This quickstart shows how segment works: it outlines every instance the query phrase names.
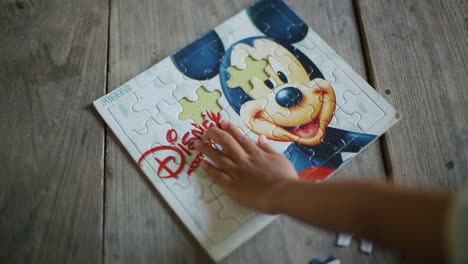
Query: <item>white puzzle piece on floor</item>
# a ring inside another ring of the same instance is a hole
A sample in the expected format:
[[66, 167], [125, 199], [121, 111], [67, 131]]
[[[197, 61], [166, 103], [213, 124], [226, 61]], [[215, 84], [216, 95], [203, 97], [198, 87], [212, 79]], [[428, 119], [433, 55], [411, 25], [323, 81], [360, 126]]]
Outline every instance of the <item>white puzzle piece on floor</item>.
[[[351, 244], [352, 236], [351, 234], [345, 233], [339, 233], [338, 236], [336, 244], [341, 247], [347, 247]], [[363, 239], [361, 239], [360, 242], [360, 250], [364, 253], [368, 254], [372, 253], [373, 245], [373, 244], [371, 241]]]
[[[132, 157], [182, 221], [215, 261], [222, 259], [270, 223], [276, 217], [260, 214], [242, 206], [228, 196], [198, 165], [206, 157], [194, 149], [193, 144], [196, 139], [203, 139], [203, 133], [212, 126], [221, 127], [221, 120], [228, 119], [255, 143], [261, 134], [268, 138], [271, 146], [291, 161], [302, 180], [324, 181], [395, 123], [398, 119], [397, 111], [360, 77], [310, 28], [280, 0], [263, 1], [252, 5], [186, 47], [174, 53], [113, 91], [94, 102], [95, 107]], [[371, 244], [362, 243], [363, 251], [370, 251]], [[222, 146], [214, 144], [221, 153]]]

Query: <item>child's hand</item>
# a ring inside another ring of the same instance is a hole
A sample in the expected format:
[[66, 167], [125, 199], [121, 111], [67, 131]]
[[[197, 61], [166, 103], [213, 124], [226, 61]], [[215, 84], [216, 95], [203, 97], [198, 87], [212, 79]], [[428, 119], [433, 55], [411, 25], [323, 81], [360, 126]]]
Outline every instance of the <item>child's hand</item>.
[[277, 152], [269, 146], [266, 138], [261, 136], [256, 145], [238, 129], [238, 128], [225, 119], [222, 123], [222, 129], [214, 127], [207, 130], [204, 134], [207, 140], [212, 140], [223, 147], [222, 151], [216, 149], [200, 140], [195, 141], [195, 148], [204, 154], [214, 162], [219, 167], [216, 167], [204, 160], [201, 164], [202, 168], [231, 196], [243, 204], [265, 213], [274, 213], [277, 190], [287, 182], [297, 179], [297, 175], [293, 166], [283, 155]]

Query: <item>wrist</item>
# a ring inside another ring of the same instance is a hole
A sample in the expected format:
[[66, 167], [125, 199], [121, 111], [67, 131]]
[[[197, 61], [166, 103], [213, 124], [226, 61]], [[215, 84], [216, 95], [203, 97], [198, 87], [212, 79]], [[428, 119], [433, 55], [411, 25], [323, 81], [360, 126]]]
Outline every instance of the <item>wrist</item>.
[[270, 214], [279, 214], [283, 213], [287, 198], [293, 190], [295, 185], [300, 180], [297, 178], [287, 178], [276, 182], [270, 189], [267, 201], [267, 206], [266, 211]]

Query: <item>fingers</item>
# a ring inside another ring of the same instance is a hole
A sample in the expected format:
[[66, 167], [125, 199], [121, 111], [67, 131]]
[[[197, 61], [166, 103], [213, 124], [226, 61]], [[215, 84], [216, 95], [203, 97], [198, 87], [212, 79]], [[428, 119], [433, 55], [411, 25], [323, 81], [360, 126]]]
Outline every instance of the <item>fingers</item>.
[[201, 152], [209, 158], [215, 163], [222, 168], [232, 168], [234, 164], [233, 161], [222, 152], [214, 148], [210, 145], [201, 141], [202, 140], [198, 140], [194, 142], [194, 144], [195, 148]]
[[230, 134], [247, 153], [252, 153], [258, 150], [254, 143], [252, 143], [250, 139], [245, 135], [242, 133], [240, 129], [228, 120], [223, 120], [221, 124], [222, 124], [223, 131], [224, 130]]
[[245, 158], [247, 154], [235, 139], [227, 132], [215, 127], [208, 129], [205, 133], [206, 138], [212, 140], [216, 143], [222, 146], [224, 154], [230, 158], [237, 163]]
[[258, 138], [257, 145], [258, 147], [268, 153], [273, 153], [271, 154], [277, 153], [268, 143], [268, 139], [263, 135], [262, 135]]
[[210, 176], [223, 188], [227, 189], [232, 181], [232, 178], [227, 174], [223, 171], [210, 164], [210, 163], [204, 160], [201, 163], [202, 168], [204, 169], [206, 173]]

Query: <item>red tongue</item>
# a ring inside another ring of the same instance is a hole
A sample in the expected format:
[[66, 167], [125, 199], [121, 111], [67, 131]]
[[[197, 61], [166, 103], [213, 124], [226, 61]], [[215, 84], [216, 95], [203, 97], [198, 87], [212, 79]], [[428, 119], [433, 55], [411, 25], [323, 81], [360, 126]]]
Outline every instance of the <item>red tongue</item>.
[[319, 127], [315, 120], [305, 125], [291, 130], [290, 133], [291, 133], [300, 137], [301, 138], [311, 138], [315, 136], [318, 133]]

